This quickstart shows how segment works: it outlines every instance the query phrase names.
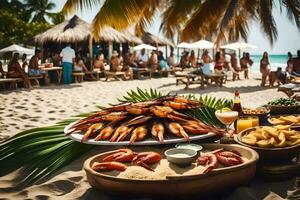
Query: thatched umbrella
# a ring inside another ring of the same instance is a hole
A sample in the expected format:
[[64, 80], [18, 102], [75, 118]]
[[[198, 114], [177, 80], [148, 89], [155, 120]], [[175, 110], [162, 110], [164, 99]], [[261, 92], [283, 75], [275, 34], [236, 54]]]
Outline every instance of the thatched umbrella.
[[167, 39], [163, 39], [148, 32], [145, 32], [142, 37], [142, 41], [147, 44], [149, 44], [157, 47], [160, 46], [165, 46], [166, 49], [165, 54], [166, 52], [166, 56], [167, 58], [168, 51], [166, 50], [168, 50], [167, 46], [170, 45], [168, 46], [174, 47], [175, 45], [171, 41]]
[[73, 43], [85, 41], [91, 36], [91, 25], [78, 17], [78, 16], [74, 15], [71, 19], [64, 22], [60, 24], [56, 25], [44, 32], [34, 37], [35, 42], [42, 44], [49, 41], [54, 42], [63, 43]]
[[147, 44], [150, 44], [156, 46], [163, 46], [168, 45], [174, 47], [174, 45], [171, 41], [167, 39], [163, 39], [148, 32], [145, 32], [142, 37], [142, 41]]

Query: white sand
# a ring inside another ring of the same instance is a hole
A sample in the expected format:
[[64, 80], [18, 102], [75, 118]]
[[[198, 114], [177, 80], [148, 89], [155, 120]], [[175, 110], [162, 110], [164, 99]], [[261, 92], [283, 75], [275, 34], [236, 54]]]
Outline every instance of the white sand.
[[[138, 86], [141, 88], [155, 88], [166, 93], [168, 92], [182, 94], [205, 94], [222, 98], [232, 98], [234, 90], [239, 89], [241, 93], [242, 106], [255, 107], [262, 105], [275, 98], [285, 97], [285, 94], [277, 92], [277, 88], [259, 87], [260, 80], [255, 79], [258, 77], [253, 75], [250, 80], [233, 81], [228, 81], [224, 87], [217, 87], [211, 86], [202, 90], [196, 85], [190, 85], [191, 89], [184, 90], [184, 85], [175, 86], [175, 78], [163, 78], [148, 80], [119, 81], [109, 82], [100, 81], [96, 82], [86, 82], [79, 84], [73, 84], [69, 86], [56, 86], [42, 87], [38, 89], [28, 90], [21, 89], [5, 92], [1, 91], [0, 96], [0, 140], [9, 137], [22, 130], [26, 130], [30, 128], [51, 125], [57, 122], [77, 114], [96, 110], [96, 105], [106, 105], [109, 103], [117, 103], [116, 99], [122, 97], [129, 89], [134, 89]], [[84, 160], [93, 154], [105, 151], [99, 148], [77, 160], [70, 165], [59, 171], [56, 175], [46, 182], [39, 185], [32, 186], [22, 191], [17, 191], [13, 189], [8, 189], [14, 184], [10, 181], [16, 174], [14, 173], [0, 178], [0, 198], [15, 199], [74, 199], [78, 198], [83, 199], [91, 199], [99, 195], [96, 190], [91, 189], [86, 179], [82, 166]]]

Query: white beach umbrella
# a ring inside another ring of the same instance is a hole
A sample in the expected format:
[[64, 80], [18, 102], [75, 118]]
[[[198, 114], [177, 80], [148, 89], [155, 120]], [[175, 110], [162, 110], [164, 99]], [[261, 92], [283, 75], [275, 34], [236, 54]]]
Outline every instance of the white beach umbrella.
[[206, 40], [200, 40], [196, 42], [195, 42], [190, 45], [190, 48], [203, 49], [213, 49], [214, 45], [215, 44], [211, 42]]
[[240, 50], [248, 50], [255, 49], [258, 47], [256, 46], [248, 43], [242, 42], [237, 42], [233, 43], [221, 46], [221, 48], [225, 49]]
[[237, 42], [233, 43], [221, 46], [220, 48], [224, 49], [228, 49], [235, 50], [239, 52], [239, 59], [241, 56], [241, 51], [255, 49], [258, 47], [256, 46], [248, 43], [242, 42]]
[[183, 42], [179, 44], [178, 43], [177, 48], [190, 48], [191, 44], [189, 43]]
[[156, 50], [156, 47], [154, 47], [150, 45], [145, 44], [141, 44], [139, 45], [134, 47], [133, 50], [136, 50], [134, 51], [143, 49], [150, 50]]
[[0, 50], [0, 53], [12, 52], [14, 53], [16, 52], [22, 54], [26, 54], [30, 55], [34, 54], [34, 50], [32, 49], [25, 48], [21, 46], [14, 44], [12, 45], [11, 45], [7, 47]]

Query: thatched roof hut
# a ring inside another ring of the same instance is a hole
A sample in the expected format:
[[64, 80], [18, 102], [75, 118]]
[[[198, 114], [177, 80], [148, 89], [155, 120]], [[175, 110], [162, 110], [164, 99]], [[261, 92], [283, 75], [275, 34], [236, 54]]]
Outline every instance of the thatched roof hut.
[[63, 43], [61, 42], [70, 43], [81, 42], [87, 40], [91, 34], [91, 25], [78, 17], [78, 16], [74, 15], [71, 19], [64, 22], [55, 26], [40, 34], [34, 37], [35, 42], [40, 43], [50, 42], [54, 42]]
[[124, 43], [129, 42], [137, 44], [141, 44], [142, 42], [142, 40], [135, 36], [129, 33], [128, 31], [120, 32], [111, 27], [105, 27], [101, 32], [99, 35], [101, 41], [112, 42]]
[[[71, 19], [64, 22], [55, 26], [40, 34], [34, 37], [35, 42], [42, 44], [46, 42], [70, 43], [74, 43], [78, 42], [87, 41], [92, 34], [92, 25], [87, 22], [79, 18], [78, 16], [74, 15]], [[143, 42], [139, 38], [133, 35], [128, 32], [123, 33], [118, 31], [111, 27], [105, 27], [100, 34], [100, 41], [122, 43], [131, 42], [136, 44], [140, 44]]]
[[145, 32], [142, 37], [142, 41], [147, 44], [150, 44], [156, 46], [160, 46], [169, 45], [173, 47], [175, 46], [170, 40], [164, 39], [163, 39], [148, 32]]

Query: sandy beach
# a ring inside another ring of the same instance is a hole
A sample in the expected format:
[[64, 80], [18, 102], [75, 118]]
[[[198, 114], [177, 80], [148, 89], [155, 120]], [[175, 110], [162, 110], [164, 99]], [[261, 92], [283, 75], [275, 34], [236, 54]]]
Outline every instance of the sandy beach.
[[[109, 103], [116, 103], [118, 98], [122, 97], [128, 90], [135, 89], [137, 85], [141, 88], [153, 88], [158, 89], [164, 93], [168, 93], [206, 95], [214, 96], [220, 98], [232, 98], [234, 90], [238, 89], [241, 93], [242, 104], [247, 107], [255, 107], [265, 104], [271, 99], [285, 97], [285, 94], [277, 92], [277, 88], [259, 87], [260, 81], [257, 75], [252, 74], [250, 80], [228, 81], [224, 87], [219, 87], [211, 86], [203, 90], [199, 88], [199, 85], [191, 85], [190, 89], [185, 90], [183, 85], [175, 86], [175, 77], [146, 80], [120, 81], [106, 82], [102, 81], [94, 82], [86, 82], [78, 84], [72, 84], [68, 86], [55, 86], [43, 87], [31, 90], [20, 89], [11, 91], [1, 91], [0, 96], [1, 101], [0, 110], [0, 139], [8, 138], [20, 131], [36, 127], [51, 125], [57, 122], [77, 114], [97, 110], [96, 105], [106, 105]], [[108, 149], [101, 147], [95, 149], [87, 155], [80, 158], [58, 172], [54, 176], [42, 183], [34, 185], [22, 191], [18, 191], [14, 189], [12, 179], [16, 176], [17, 172], [8, 175], [0, 178], [0, 199], [91, 199], [99, 194], [96, 190], [92, 189], [87, 182], [82, 166], [84, 160], [90, 156]]]

